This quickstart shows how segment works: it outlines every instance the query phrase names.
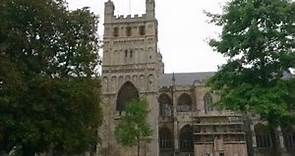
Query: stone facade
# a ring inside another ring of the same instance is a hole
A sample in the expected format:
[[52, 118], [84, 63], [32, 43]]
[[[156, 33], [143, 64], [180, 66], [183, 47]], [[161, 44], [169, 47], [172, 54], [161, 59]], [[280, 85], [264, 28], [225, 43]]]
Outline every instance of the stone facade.
[[[163, 65], [160, 54], [157, 50], [157, 42], [158, 38], [157, 29], [157, 21], [155, 18], [155, 3], [153, 0], [146, 1], [146, 15], [132, 17], [130, 16], [124, 17], [122, 16], [118, 17], [114, 16], [114, 11], [115, 7], [112, 1], [105, 2], [104, 41], [103, 63], [102, 70], [102, 78], [103, 88], [102, 86], [103, 102], [104, 120], [101, 133], [102, 135], [103, 142], [99, 150], [103, 155], [114, 156], [132, 156], [136, 154], [135, 149], [122, 148], [117, 144], [113, 134], [116, 124], [120, 119], [120, 115], [124, 106], [126, 101], [130, 100], [130, 96], [125, 88], [133, 88], [133, 95], [140, 97], [144, 97], [148, 100], [150, 113], [149, 114], [148, 119], [153, 131], [150, 144], [142, 145], [143, 149], [141, 150], [145, 156], [154, 156], [158, 155], [158, 134], [156, 130], [158, 129], [158, 115], [159, 108], [157, 104], [157, 97], [159, 88], [158, 84], [159, 78], [163, 72]], [[118, 98], [119, 92], [120, 94], [122, 98]], [[125, 98], [125, 93], [127, 97]]]
[[141, 156], [245, 156], [249, 155], [264, 156], [273, 155], [272, 149], [275, 149], [272, 140], [277, 139], [283, 155], [290, 156], [295, 153], [295, 129], [282, 130], [279, 127], [274, 134], [265, 129], [265, 123], [261, 123], [255, 116], [247, 116], [219, 109], [212, 106], [215, 101], [218, 101], [218, 97], [211, 93], [204, 85], [206, 81], [214, 74], [213, 72], [193, 73], [185, 73], [165, 74], [161, 55], [158, 50], [157, 44], [158, 40], [158, 23], [155, 17], [155, 0], [146, 0], [146, 14], [139, 16], [114, 16], [115, 5], [110, 0], [105, 3], [104, 28], [104, 38], [102, 76], [102, 88], [104, 120], [99, 132], [102, 142], [98, 147], [97, 151], [97, 155], [102, 156], [136, 156], [136, 148], [129, 148], [121, 147], [116, 141], [114, 135], [114, 129], [118, 122], [127, 102], [134, 98], [145, 98], [148, 100], [150, 113], [149, 112], [148, 120], [153, 130], [150, 143], [141, 145]]

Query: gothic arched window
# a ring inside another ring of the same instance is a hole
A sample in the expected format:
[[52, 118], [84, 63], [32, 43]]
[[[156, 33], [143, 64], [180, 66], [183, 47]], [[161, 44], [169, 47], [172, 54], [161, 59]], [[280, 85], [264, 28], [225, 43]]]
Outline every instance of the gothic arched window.
[[291, 127], [283, 129], [283, 131], [284, 143], [287, 150], [289, 152], [295, 153], [295, 128], [292, 128]]
[[125, 108], [127, 104], [133, 100], [135, 100], [139, 98], [138, 90], [136, 88], [131, 82], [126, 82], [120, 89], [118, 93], [116, 109], [118, 111], [121, 113]]
[[178, 100], [177, 111], [180, 112], [187, 112], [192, 110], [192, 100], [191, 96], [185, 93], [181, 95]]
[[266, 126], [262, 124], [257, 124], [256, 126], [255, 124], [254, 130], [255, 128], [255, 132], [256, 138], [257, 148], [262, 148], [266, 149], [267, 148], [271, 148], [272, 146], [272, 142], [271, 133], [270, 129]]
[[165, 128], [161, 128], [159, 131], [159, 144], [160, 150], [166, 150], [173, 149], [173, 137], [172, 133], [168, 128], [164, 127]]
[[180, 145], [180, 151], [183, 152], [193, 152], [193, 130], [191, 126], [189, 125], [187, 125], [183, 127], [180, 131], [179, 139]]
[[213, 111], [213, 105], [212, 107], [213, 103], [213, 99], [210, 93], [206, 93], [203, 99], [204, 101], [204, 105], [205, 113], [212, 111]]
[[161, 94], [159, 97], [158, 101], [160, 105], [160, 116], [164, 117], [168, 117], [172, 116], [172, 101], [168, 95], [166, 94]]

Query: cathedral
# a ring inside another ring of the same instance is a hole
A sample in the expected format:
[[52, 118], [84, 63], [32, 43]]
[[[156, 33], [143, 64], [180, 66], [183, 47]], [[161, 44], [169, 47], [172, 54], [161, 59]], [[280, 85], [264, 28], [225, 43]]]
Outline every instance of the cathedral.
[[[205, 87], [206, 80], [215, 74], [212, 72], [178, 73], [168, 74], [164, 72], [164, 64], [162, 61], [162, 56], [157, 47], [158, 39], [158, 22], [155, 15], [155, 0], [146, 0], [146, 14], [140, 15], [114, 16], [115, 7], [112, 1], [108, 0], [105, 4], [104, 17], [103, 55], [102, 76], [102, 93], [104, 118], [103, 123], [99, 130], [99, 133], [102, 140], [97, 149], [99, 156], [137, 156], [136, 148], [131, 148], [123, 147], [117, 143], [114, 134], [115, 127], [120, 121], [121, 116], [127, 103], [134, 98], [146, 98], [149, 105], [149, 110], [148, 121], [153, 131], [152, 135], [149, 143], [142, 143], [140, 156], [257, 156], [275, 156], [273, 150], [281, 149], [283, 156], [295, 156], [295, 131], [278, 128], [275, 134], [268, 130], [266, 123], [261, 121], [255, 116], [251, 116], [247, 118], [242, 114], [216, 108], [211, 104], [218, 101], [218, 97], [212, 93]], [[279, 147], [274, 147], [274, 140], [278, 140]]]

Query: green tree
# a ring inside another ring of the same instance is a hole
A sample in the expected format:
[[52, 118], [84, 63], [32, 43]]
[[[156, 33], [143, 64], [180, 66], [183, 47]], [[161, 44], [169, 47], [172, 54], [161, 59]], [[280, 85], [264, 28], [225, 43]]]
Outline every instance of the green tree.
[[222, 33], [219, 39], [212, 39], [209, 44], [219, 53], [223, 54], [227, 59], [227, 64], [223, 65], [216, 74], [209, 80], [208, 85], [214, 90], [218, 91], [221, 97], [219, 104], [233, 110], [254, 112], [258, 114], [273, 125], [278, 125], [294, 122], [294, 106], [294, 77], [291, 76], [290, 69], [295, 69], [295, 5], [294, 1], [288, 0], [231, 0], [224, 8], [224, 13], [220, 15], [208, 13], [211, 18], [213, 23], [223, 28]]
[[[231, 0], [225, 6], [222, 14], [215, 14], [207, 13], [213, 23], [222, 27], [222, 32], [219, 39], [211, 39], [210, 45], [219, 53], [224, 55], [227, 59], [227, 63], [221, 66], [218, 72], [208, 82], [208, 86], [218, 93], [221, 98], [217, 104], [234, 111], [249, 112], [257, 114], [264, 120], [268, 121], [270, 127], [274, 135], [277, 126], [287, 126], [294, 125], [295, 121], [295, 80], [291, 73], [291, 69], [295, 69], [295, 2], [291, 0]], [[275, 145], [279, 139], [276, 138]]]
[[118, 125], [115, 130], [115, 135], [118, 142], [124, 146], [128, 146], [131, 147], [136, 145], [137, 147], [137, 152], [138, 156], [140, 155], [140, 148], [141, 142], [147, 142], [149, 141], [148, 137], [151, 136], [152, 131], [149, 124], [147, 122], [148, 109], [148, 105], [146, 100], [139, 100], [141, 101], [134, 100], [128, 104], [120, 120]]
[[25, 156], [32, 156], [36, 153], [52, 151], [57, 155], [65, 154], [80, 153], [90, 150], [97, 142], [97, 128], [101, 122], [101, 110], [99, 106], [99, 96], [100, 82], [97, 76], [96, 69], [99, 63], [98, 52], [97, 17], [86, 8], [70, 11], [67, 9], [66, 2], [62, 0], [36, 0], [32, 1], [24, 0], [0, 0], [0, 7], [0, 115], [0, 152], [4, 151], [7, 153], [13, 149], [19, 149], [17, 152]]

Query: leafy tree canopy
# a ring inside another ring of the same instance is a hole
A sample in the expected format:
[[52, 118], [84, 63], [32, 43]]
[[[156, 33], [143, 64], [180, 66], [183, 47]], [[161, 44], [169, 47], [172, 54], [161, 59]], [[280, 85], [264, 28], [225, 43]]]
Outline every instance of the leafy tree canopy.
[[99, 63], [98, 52], [97, 17], [86, 8], [70, 11], [67, 9], [66, 2], [62, 0], [0, 0], [0, 7], [0, 115], [0, 152], [3, 151], [9, 152], [13, 149], [20, 149], [20, 154], [31, 156], [35, 153], [53, 151], [57, 154], [68, 153], [80, 153], [90, 149], [97, 141], [96, 134], [96, 130], [101, 122], [101, 111], [99, 105], [99, 90], [100, 82], [97, 77], [96, 70]]
[[223, 54], [227, 59], [227, 64], [221, 66], [218, 72], [208, 81], [208, 86], [219, 93], [221, 97], [219, 104], [229, 109], [238, 111], [253, 112], [260, 115], [264, 119], [272, 123], [273, 125], [294, 123], [295, 82], [294, 77], [290, 73], [290, 69], [295, 69], [295, 2], [290, 0], [231, 0], [225, 5], [223, 14], [215, 14], [207, 13], [213, 23], [223, 28], [220, 38], [211, 40], [210, 45], [219, 53]]
[[122, 117], [120, 120], [118, 125], [115, 130], [115, 135], [118, 142], [124, 146], [133, 146], [137, 145], [138, 149], [138, 156], [139, 154], [140, 146], [140, 142], [145, 142], [149, 141], [147, 137], [151, 136], [152, 131], [149, 124], [147, 122], [148, 109], [148, 105], [146, 100], [142, 100], [138, 101], [134, 100], [128, 104]]

